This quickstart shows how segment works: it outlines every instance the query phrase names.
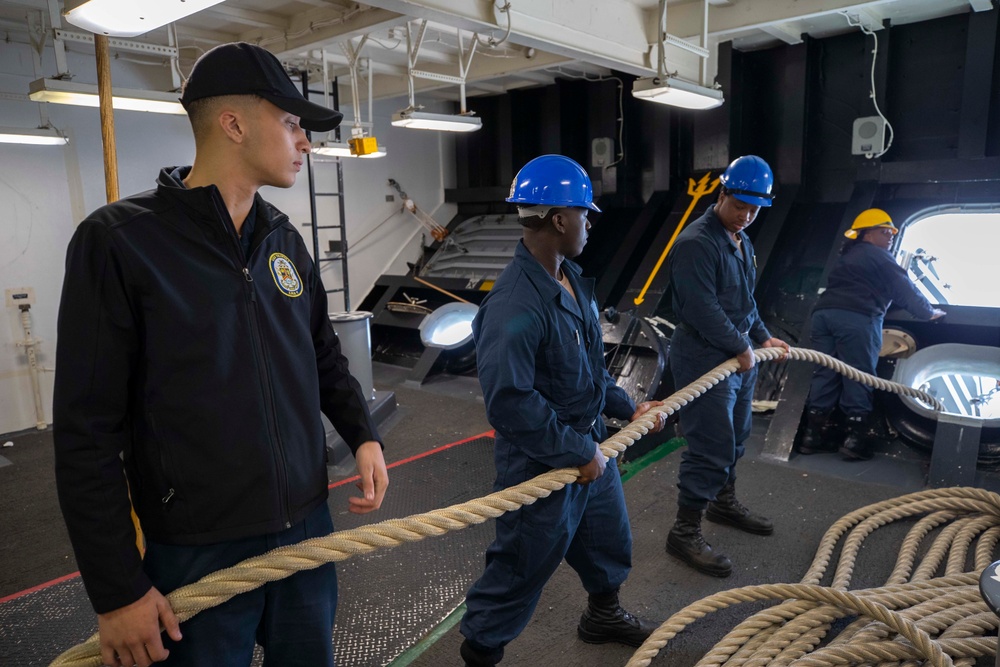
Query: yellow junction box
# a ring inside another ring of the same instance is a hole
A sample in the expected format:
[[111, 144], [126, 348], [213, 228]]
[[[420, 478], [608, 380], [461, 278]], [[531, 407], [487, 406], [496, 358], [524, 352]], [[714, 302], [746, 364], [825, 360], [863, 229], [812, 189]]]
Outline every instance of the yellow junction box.
[[374, 137], [355, 137], [348, 140], [352, 154], [357, 156], [370, 154], [377, 151], [377, 139]]

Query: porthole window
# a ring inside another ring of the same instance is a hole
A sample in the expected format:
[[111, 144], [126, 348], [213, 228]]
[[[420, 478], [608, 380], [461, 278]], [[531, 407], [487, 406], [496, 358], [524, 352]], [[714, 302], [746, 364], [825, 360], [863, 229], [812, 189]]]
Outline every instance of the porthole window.
[[935, 212], [908, 223], [901, 230], [897, 244], [897, 261], [904, 267], [918, 288], [931, 303], [968, 306], [1000, 307], [1000, 259], [1000, 206], [992, 210], [955, 210]]

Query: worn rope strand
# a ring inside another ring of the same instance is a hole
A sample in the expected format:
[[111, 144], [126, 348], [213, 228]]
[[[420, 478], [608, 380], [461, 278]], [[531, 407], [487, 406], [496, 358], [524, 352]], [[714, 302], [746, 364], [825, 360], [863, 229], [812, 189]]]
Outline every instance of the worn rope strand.
[[[223, 603], [234, 596], [295, 573], [384, 548], [390, 548], [481, 523], [534, 502], [575, 482], [578, 476], [577, 467], [553, 470], [520, 484], [472, 501], [400, 519], [394, 519], [355, 529], [335, 532], [330, 535], [279, 548], [209, 575], [194, 583], [173, 591], [167, 598], [179, 620], [183, 622], [200, 612]], [[660, 412], [670, 416], [740, 369], [734, 357], [686, 386], [600, 444], [601, 452], [613, 459], [652, 429]], [[827, 367], [854, 381], [879, 389], [914, 398], [940, 411], [941, 404], [924, 392], [861, 372], [828, 355], [803, 348], [791, 348], [787, 353], [781, 348], [772, 347], [753, 350], [757, 361], [783, 361], [787, 359], [806, 361]], [[83, 643], [68, 650], [56, 658], [50, 667], [97, 667], [101, 665], [99, 635], [95, 634]]]
[[[1000, 620], [987, 608], [979, 593], [978, 582], [982, 570], [991, 562], [1000, 533], [1000, 495], [980, 489], [962, 487], [921, 491], [860, 508], [837, 521], [825, 534], [802, 584], [767, 584], [721, 592], [687, 606], [662, 624], [634, 654], [625, 667], [645, 667], [682, 629], [711, 612], [752, 600], [787, 600], [742, 621], [697, 663], [698, 667], [756, 667], [862, 665], [917, 667], [921, 665], [974, 665], [976, 657], [997, 653], [996, 630]], [[920, 516], [904, 539], [889, 581], [882, 587], [848, 592], [861, 542], [877, 528], [891, 522]], [[831, 564], [832, 549], [842, 540], [843, 544], [830, 587], [817, 585]], [[817, 648], [826, 637], [835, 620], [853, 616], [858, 617], [822, 648]], [[920, 563], [914, 567], [921, 542], [933, 535], [930, 547], [923, 551]], [[970, 555], [974, 561], [972, 571], [964, 571]]]

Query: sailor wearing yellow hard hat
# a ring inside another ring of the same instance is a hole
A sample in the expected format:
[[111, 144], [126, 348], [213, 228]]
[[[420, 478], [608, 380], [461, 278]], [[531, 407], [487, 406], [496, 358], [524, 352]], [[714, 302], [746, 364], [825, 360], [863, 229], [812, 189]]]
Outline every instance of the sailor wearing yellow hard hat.
[[[938, 319], [946, 313], [931, 305], [916, 288], [903, 268], [898, 265], [889, 250], [898, 231], [887, 212], [872, 207], [859, 214], [844, 235], [848, 238], [829, 276], [828, 283], [812, 313], [810, 346], [869, 374], [874, 374], [882, 341], [882, 322], [889, 306], [894, 305], [905, 309], [918, 319]], [[820, 368], [814, 372], [807, 404], [807, 423], [797, 449], [802, 455], [838, 451], [845, 460], [864, 460], [872, 457], [880, 429], [872, 418], [873, 398], [871, 388], [847, 379], [828, 369]], [[847, 436], [835, 437], [830, 423], [836, 423], [836, 409], [846, 418]]]
[[898, 232], [889, 215], [881, 209], [872, 208], [864, 211], [856, 217], [851, 227], [843, 235], [849, 239], [862, 239], [870, 234], [874, 236], [879, 235], [889, 240], [885, 246], [886, 250], [891, 244], [891, 240]]

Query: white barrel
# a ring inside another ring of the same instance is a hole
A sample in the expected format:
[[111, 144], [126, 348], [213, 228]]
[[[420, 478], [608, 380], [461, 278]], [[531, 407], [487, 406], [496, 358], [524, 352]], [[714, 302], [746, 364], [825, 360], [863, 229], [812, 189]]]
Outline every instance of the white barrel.
[[371, 357], [370, 319], [374, 314], [366, 311], [353, 311], [347, 312], [329, 313], [328, 317], [338, 337], [342, 352], [348, 361], [350, 372], [360, 384], [363, 396], [369, 401], [374, 400], [373, 375]]

